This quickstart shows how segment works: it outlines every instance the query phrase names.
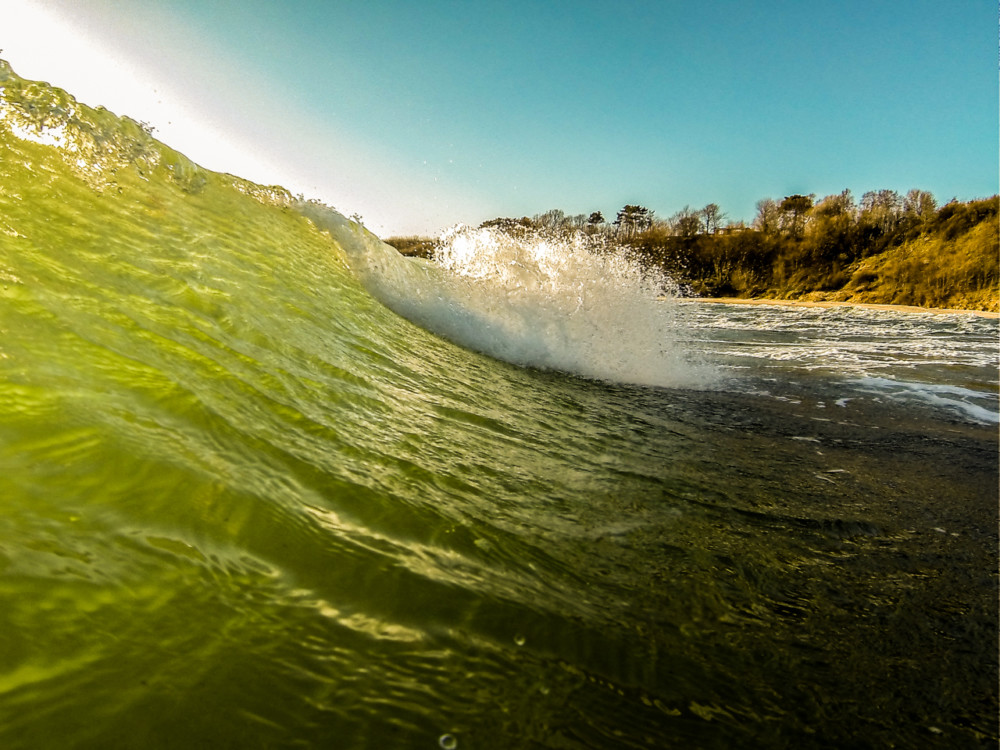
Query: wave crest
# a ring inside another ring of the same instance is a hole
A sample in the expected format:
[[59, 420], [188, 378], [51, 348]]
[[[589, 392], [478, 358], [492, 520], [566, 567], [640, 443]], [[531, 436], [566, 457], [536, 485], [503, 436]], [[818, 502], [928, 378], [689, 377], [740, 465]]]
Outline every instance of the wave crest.
[[612, 250], [584, 233], [558, 234], [457, 226], [445, 232], [437, 243], [435, 263], [402, 257], [388, 246], [366, 242], [353, 255], [353, 265], [365, 286], [387, 306], [419, 325], [455, 343], [517, 365], [568, 372], [588, 378], [643, 385], [671, 387], [700, 387], [714, 380], [709, 369], [691, 362], [673, 316], [677, 285], [670, 278], [647, 269], [618, 250]]

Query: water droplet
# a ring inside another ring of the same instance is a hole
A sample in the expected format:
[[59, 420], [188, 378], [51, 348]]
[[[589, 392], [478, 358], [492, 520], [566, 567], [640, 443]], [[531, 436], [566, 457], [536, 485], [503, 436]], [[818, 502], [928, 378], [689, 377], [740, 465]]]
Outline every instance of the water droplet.
[[517, 633], [514, 638], [514, 641], [517, 646], [524, 646], [526, 642], [526, 638], [523, 634]]
[[439, 739], [439, 746], [445, 750], [454, 750], [458, 745], [457, 739], [454, 735], [445, 733]]

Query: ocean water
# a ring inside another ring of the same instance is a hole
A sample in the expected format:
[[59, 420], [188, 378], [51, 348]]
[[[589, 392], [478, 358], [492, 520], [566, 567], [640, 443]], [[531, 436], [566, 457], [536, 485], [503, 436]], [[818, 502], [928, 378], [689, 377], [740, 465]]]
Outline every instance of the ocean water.
[[678, 299], [669, 283], [579, 239], [521, 238], [459, 228], [442, 239], [441, 264], [404, 259], [356, 224], [321, 206], [296, 202], [284, 191], [201, 170], [127, 120], [79, 105], [63, 92], [21, 79], [0, 67], [0, 748], [691, 748], [994, 747], [997, 740], [997, 320], [977, 317], [707, 304]]

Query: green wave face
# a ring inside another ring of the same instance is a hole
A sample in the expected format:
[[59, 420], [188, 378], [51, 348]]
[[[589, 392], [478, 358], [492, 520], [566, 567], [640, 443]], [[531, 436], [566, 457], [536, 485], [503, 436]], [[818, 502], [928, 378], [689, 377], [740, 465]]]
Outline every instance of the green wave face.
[[[19, 78], [0, 66], [0, 742], [4, 748], [77, 747], [660, 747], [815, 746], [817, 737], [850, 744], [860, 736], [935, 739], [924, 724], [878, 720], [938, 706], [945, 729], [980, 738], [988, 711], [964, 706], [967, 674], [935, 672], [940, 690], [928, 699], [915, 673], [879, 703], [885, 675], [914, 661], [876, 639], [885, 617], [877, 602], [896, 602], [893, 616], [918, 622], [931, 595], [913, 598], [930, 577], [914, 553], [906, 573], [888, 577], [865, 556], [911, 540], [891, 515], [859, 510], [882, 486], [867, 455], [839, 453], [834, 471], [810, 442], [789, 440], [795, 416], [750, 414], [726, 396], [611, 385], [515, 367], [453, 345], [398, 317], [363, 289], [356, 271], [385, 247], [344, 218], [314, 223], [286, 192], [200, 169], [128, 120], [80, 105], [61, 91]], [[900, 470], [892, 498], [911, 498], [922, 477]], [[982, 477], [974, 472], [965, 479], [935, 478], [960, 496]], [[842, 636], [854, 600], [872, 615]], [[991, 628], [988, 615], [966, 609], [968, 627]], [[833, 592], [823, 576], [835, 565], [848, 571]], [[732, 426], [733, 414], [757, 425], [752, 434]], [[414, 265], [411, 278], [438, 272]]]
[[582, 596], [579, 559], [596, 528], [554, 556], [545, 538], [573, 527], [574, 500], [581, 490], [617, 508], [616, 478], [593, 470], [613, 437], [577, 424], [587, 407], [552, 379], [475, 355], [426, 333], [373, 300], [348, 269], [348, 259], [374, 240], [348, 221], [319, 232], [284, 192], [200, 169], [129, 121], [78, 104], [60, 91], [5, 73], [0, 138], [0, 382], [4, 414], [0, 430], [0, 632], [0, 738], [5, 746], [186, 746], [209, 741], [231, 747], [271, 747], [297, 741], [341, 747], [436, 745], [441, 735], [467, 736], [471, 726], [502, 745], [509, 707], [516, 707], [526, 736], [548, 730], [539, 697], [556, 706], [589, 682], [580, 661], [553, 658], [568, 648], [603, 663], [624, 649], [625, 632], [595, 636], [616, 593]]

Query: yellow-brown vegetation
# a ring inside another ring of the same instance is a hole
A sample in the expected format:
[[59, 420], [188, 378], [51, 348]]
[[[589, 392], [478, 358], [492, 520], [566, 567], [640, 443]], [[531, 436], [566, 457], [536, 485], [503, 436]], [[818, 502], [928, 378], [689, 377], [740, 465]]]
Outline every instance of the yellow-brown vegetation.
[[[605, 224], [599, 212], [572, 217], [555, 210], [527, 219], [494, 219], [482, 225], [510, 232], [541, 231], [583, 231], [607, 236], [603, 246], [629, 255], [641, 264], [664, 271], [694, 296], [826, 301], [920, 306], [998, 312], [1000, 303], [1000, 197], [964, 202], [952, 201], [939, 208], [930, 193], [912, 189], [904, 197], [889, 189], [866, 193], [858, 204], [848, 190], [814, 202], [813, 196], [791, 195], [780, 201], [765, 199], [758, 203], [758, 215], [750, 227], [741, 223], [720, 227], [721, 211], [714, 203], [697, 212], [687, 207], [666, 221], [653, 220], [653, 213], [640, 206], [625, 206], [614, 225]], [[387, 240], [404, 254], [431, 257], [435, 243], [425, 238], [404, 237]]]

